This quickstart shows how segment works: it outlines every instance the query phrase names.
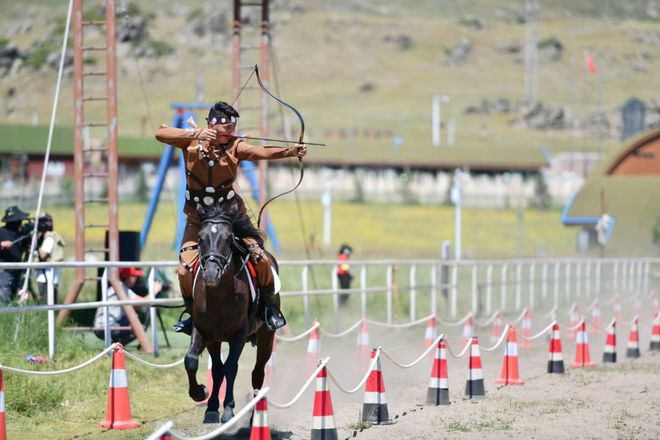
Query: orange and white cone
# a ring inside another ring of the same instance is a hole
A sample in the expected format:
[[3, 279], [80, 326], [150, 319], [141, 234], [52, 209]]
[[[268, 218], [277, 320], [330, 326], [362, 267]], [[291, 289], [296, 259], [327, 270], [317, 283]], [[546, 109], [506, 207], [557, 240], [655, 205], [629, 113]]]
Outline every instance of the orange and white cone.
[[608, 327], [607, 331], [607, 335], [604, 349], [603, 354], [603, 363], [617, 363], [616, 342], [616, 319], [613, 319]]
[[428, 321], [425, 333], [424, 345], [424, 349], [428, 348], [433, 342], [437, 336], [436, 331], [436, 319], [433, 315]]
[[491, 341], [496, 341], [500, 338], [502, 331], [502, 323], [501, 312], [498, 310], [496, 314], [495, 318], [493, 322], [491, 334]]
[[580, 321], [580, 317], [579, 308], [577, 304], [578, 303], [574, 303], [569, 310], [569, 327], [567, 331], [567, 337], [574, 340], [576, 333], [575, 329]]
[[600, 305], [598, 300], [596, 300], [592, 308], [591, 319], [592, 326], [591, 331], [592, 334], [600, 334], [601, 332], [600, 326], [602, 326], [601, 313]]
[[360, 325], [356, 343], [357, 349], [358, 359], [358, 363], [361, 368], [368, 363], [370, 350], [369, 345], [369, 336], [368, 332], [367, 319], [363, 318]]
[[4, 390], [3, 377], [3, 373], [0, 368], [0, 440], [7, 440], [6, 425], [5, 402]]
[[[362, 421], [371, 424], [386, 424], [391, 423], [389, 416], [384, 383], [381, 367], [380, 358], [378, 358], [375, 367], [368, 376], [365, 387], [365, 391], [362, 414]], [[377, 350], [373, 349], [371, 353], [371, 360], [376, 356]]]
[[519, 345], [522, 348], [529, 348], [533, 346], [532, 341], [527, 339], [531, 336], [532, 327], [531, 316], [531, 311], [529, 307], [526, 307], [524, 316], [523, 317], [521, 325], [521, 341]]
[[555, 373], [562, 374], [565, 372], [564, 365], [561, 341], [560, 337], [559, 326], [555, 323], [553, 326], [549, 349], [548, 365], [547, 372], [550, 373]]
[[[206, 399], [196, 404], [199, 406], [206, 406], [210, 397], [211, 392], [213, 385], [212, 364], [212, 360], [209, 354], [208, 358], [207, 369], [207, 381], [206, 385], [208, 393], [208, 395]], [[223, 380], [219, 391], [219, 399], [221, 402], [224, 398], [226, 391], [226, 380]]]
[[441, 339], [438, 343], [430, 377], [429, 386], [427, 390], [426, 405], [449, 405], [450, 403], [449, 399], [448, 378], [446, 351], [446, 343], [444, 339]]
[[652, 325], [652, 329], [650, 343], [650, 351], [660, 351], [660, 312], [657, 312], [654, 320]]
[[131, 414], [127, 375], [125, 367], [124, 351], [122, 344], [117, 344], [113, 352], [112, 363], [108, 393], [106, 420], [98, 423], [100, 427], [108, 429], [119, 429], [117, 430], [131, 429], [140, 426], [139, 422], [132, 420]]
[[639, 340], [638, 323], [638, 318], [636, 315], [632, 322], [627, 346], [626, 357], [629, 358], [640, 358]]
[[504, 351], [504, 359], [500, 377], [496, 382], [500, 384], [509, 385], [521, 385], [525, 383], [519, 378], [518, 353], [518, 346], [516, 336], [515, 326], [510, 326]]
[[313, 424], [311, 432], [311, 440], [337, 440], [338, 436], [335, 423], [331, 396], [327, 381], [327, 371], [324, 366], [317, 375], [315, 396], [313, 410]]
[[471, 339], [474, 335], [473, 315], [470, 312], [465, 322], [463, 330], [463, 340], [464, 344], [471, 340]]
[[310, 334], [308, 342], [307, 350], [307, 354], [308, 364], [311, 366], [316, 366], [318, 361], [320, 351], [319, 334], [319, 327], [317, 326]]
[[618, 321], [620, 321], [622, 317], [622, 307], [620, 299], [618, 295], [617, 295], [614, 300], [613, 305], [613, 314], [614, 318]]
[[586, 330], [586, 324], [583, 319], [579, 326], [576, 338], [576, 347], [575, 362], [571, 366], [574, 368], [593, 367], [594, 365], [590, 359], [590, 354], [588, 342], [588, 336]]
[[478, 337], [474, 336], [471, 340], [470, 355], [468, 369], [468, 378], [466, 382], [466, 388], [465, 397], [469, 399], [484, 397], [485, 393], [482, 366], [479, 347]]
[[267, 408], [267, 398], [263, 397], [255, 406], [252, 419], [252, 424], [250, 436], [250, 440], [271, 440], [271, 435], [268, 421]]

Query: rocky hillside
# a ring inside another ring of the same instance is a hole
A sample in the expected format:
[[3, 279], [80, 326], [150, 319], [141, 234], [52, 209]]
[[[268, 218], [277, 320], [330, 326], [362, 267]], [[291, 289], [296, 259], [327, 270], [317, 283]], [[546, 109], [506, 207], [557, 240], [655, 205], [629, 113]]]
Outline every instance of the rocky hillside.
[[[528, 156], [539, 157], [541, 144], [552, 150], [606, 150], [619, 147], [621, 126], [620, 108], [627, 98], [636, 96], [646, 103], [646, 126], [660, 122], [660, 26], [660, 0], [603, 0], [542, 2], [536, 31], [527, 25], [522, 1], [453, 0], [334, 0], [276, 0], [272, 2], [273, 66], [270, 86], [304, 113], [310, 139], [327, 141], [333, 148], [315, 151], [316, 157], [372, 160], [387, 157], [394, 161], [429, 160], [489, 156], [505, 161]], [[120, 13], [117, 26], [121, 132], [126, 135], [149, 136], [154, 125], [172, 119], [169, 103], [179, 100], [230, 100], [231, 1], [176, 1], [157, 0], [150, 2], [118, 2]], [[0, 22], [0, 113], [3, 123], [47, 122], [51, 107], [67, 5], [43, 0], [30, 2], [0, 1], [3, 12]], [[431, 147], [431, 99], [436, 93], [450, 98], [442, 107], [444, 124], [450, 117], [455, 123], [455, 149]], [[524, 46], [526, 32], [535, 32], [538, 52], [538, 100], [532, 103], [524, 101]], [[58, 123], [69, 126], [72, 117], [70, 69], [73, 58], [69, 54]], [[258, 42], [258, 34], [248, 29], [260, 20], [254, 10], [244, 17], [245, 40]], [[89, 68], [102, 68], [104, 61], [99, 52], [84, 59]], [[99, 17], [103, 10], [89, 0], [86, 18]], [[102, 37], [98, 31], [89, 29], [90, 41]], [[585, 66], [585, 53], [593, 62], [592, 72]], [[245, 113], [244, 121], [255, 120], [257, 116]], [[272, 127], [280, 127], [280, 119], [273, 119]], [[103, 115], [101, 107], [90, 111]]]

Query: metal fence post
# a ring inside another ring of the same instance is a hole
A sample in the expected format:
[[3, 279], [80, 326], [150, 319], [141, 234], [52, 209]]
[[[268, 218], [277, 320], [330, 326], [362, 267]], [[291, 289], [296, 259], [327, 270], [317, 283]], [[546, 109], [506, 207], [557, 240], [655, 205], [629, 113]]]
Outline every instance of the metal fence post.
[[618, 281], [619, 283], [618, 276], [619, 262], [617, 261], [614, 262], [613, 273], [613, 282], [612, 284], [614, 291], [618, 290]]
[[581, 298], [581, 262], [576, 260], [575, 287], [576, 285], [576, 298]]
[[337, 273], [338, 267], [334, 264], [331, 273], [331, 283], [333, 294], [332, 293], [333, 305], [333, 310], [335, 317], [335, 331], [339, 333], [340, 322], [339, 303], [339, 299], [338, 288], [339, 290]]
[[590, 260], [586, 262], [585, 267], [585, 292], [587, 297], [589, 298], [592, 296], [591, 285], [591, 262]]
[[518, 262], [516, 269], [516, 282], [515, 305], [516, 309], [518, 312], [521, 308], [521, 300], [522, 278], [522, 263]]
[[451, 317], [455, 320], [457, 313], [457, 299], [458, 277], [458, 264], [454, 261], [451, 271], [451, 297], [450, 301]]
[[570, 285], [571, 267], [571, 263], [570, 261], [566, 261], [565, 272], [565, 299], [566, 299], [569, 304], [570, 302]]
[[492, 312], [492, 287], [493, 281], [492, 283], [493, 264], [488, 264], [487, 268], [486, 279], [486, 313], [489, 314]]
[[393, 265], [389, 264], [387, 268], [386, 277], [387, 293], [386, 291], [387, 306], [386, 304], [387, 310], [387, 323], [390, 324], [392, 323], [392, 307], [393, 285]]
[[[56, 353], [56, 319], [54, 310], [50, 310], [47, 312], [48, 324], [48, 331], [49, 337], [48, 342], [49, 358], [53, 360]], [[53, 268], [50, 268], [43, 271], [46, 278], [47, 286], [47, 303], [50, 307], [55, 303], [54, 282], [54, 278], [55, 272]]]
[[542, 268], [542, 299], [544, 304], [547, 297], [548, 271], [548, 263], [544, 261]]
[[433, 315], [437, 315], [437, 285], [438, 277], [437, 279], [438, 272], [437, 267], [439, 266], [435, 263], [432, 263], [431, 272], [431, 312]]
[[476, 316], [478, 315], [479, 311], [478, 285], [477, 283], [478, 267], [476, 263], [473, 263], [472, 272], [472, 313]]
[[308, 275], [309, 269], [309, 265], [305, 264], [302, 269], [301, 274], [302, 291], [304, 292], [303, 297], [303, 303], [306, 323], [308, 326], [311, 322], [311, 314], [309, 304], [309, 298], [308, 294], [309, 290]]
[[366, 265], [363, 265], [360, 270], [360, 281], [361, 295], [360, 293], [361, 301], [361, 317], [364, 318], [367, 316], [367, 299], [366, 295], [367, 279], [366, 274], [367, 276], [367, 269]]
[[[151, 305], [149, 308], [149, 313], [151, 325], [152, 338], [152, 342], [154, 351], [154, 356], [159, 356], [158, 332], [157, 309]], [[156, 296], [154, 283], [155, 281], [155, 274], [156, 270], [152, 266], [148, 274], [148, 295], [150, 300], [154, 300]]]
[[508, 264], [504, 263], [501, 269], [501, 286], [500, 309], [503, 314], [504, 313], [506, 309], [506, 293], [507, 271], [507, 265]]
[[559, 303], [559, 290], [560, 268], [560, 263], [561, 262], [557, 261], [555, 262], [554, 273], [554, 307], [558, 307]]
[[409, 307], [409, 311], [410, 321], [414, 321], [416, 318], [416, 265], [414, 264], [410, 266], [409, 275], [409, 303], [410, 301]]
[[596, 277], [595, 281], [596, 285], [595, 289], [596, 291], [596, 297], [600, 298], [601, 296], [601, 290], [600, 292], [601, 286], [602, 267], [602, 263], [599, 259], [596, 264]]
[[[111, 338], [109, 320], [109, 308], [106, 304], [105, 308], [104, 323], [104, 341], [107, 348], [112, 343]], [[101, 282], [101, 291], [102, 301], [107, 304], [108, 298], [108, 269], [106, 268], [103, 272]]]
[[529, 296], [528, 305], [533, 312], [535, 305], [535, 262], [531, 262], [529, 272]]

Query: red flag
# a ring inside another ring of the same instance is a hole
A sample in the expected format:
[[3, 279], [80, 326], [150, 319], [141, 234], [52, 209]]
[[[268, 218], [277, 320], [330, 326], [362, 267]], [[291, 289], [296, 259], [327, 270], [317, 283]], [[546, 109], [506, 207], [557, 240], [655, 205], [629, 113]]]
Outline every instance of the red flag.
[[588, 52], [585, 49], [584, 54], [584, 56], [585, 64], [588, 70], [591, 74], [595, 74], [596, 72], [596, 66]]

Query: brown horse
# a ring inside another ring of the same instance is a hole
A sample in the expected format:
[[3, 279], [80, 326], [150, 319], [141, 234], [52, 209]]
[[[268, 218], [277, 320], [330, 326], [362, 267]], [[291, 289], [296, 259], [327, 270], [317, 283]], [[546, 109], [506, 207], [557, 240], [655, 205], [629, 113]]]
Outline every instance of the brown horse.
[[[263, 323], [262, 318], [254, 311], [260, 306], [251, 301], [246, 261], [240, 250], [243, 242], [236, 237], [254, 236], [260, 234], [245, 216], [237, 216], [239, 202], [215, 204], [208, 208], [197, 204], [197, 210], [202, 223], [199, 236], [200, 266], [195, 274], [193, 312], [193, 331], [190, 345], [184, 363], [189, 382], [189, 396], [196, 402], [202, 401], [209, 395], [205, 386], [198, 383], [196, 377], [200, 354], [206, 347], [212, 360], [213, 385], [203, 423], [219, 423], [219, 390], [223, 379], [227, 380], [222, 423], [232, 419], [235, 403], [233, 394], [239, 359], [247, 339], [252, 335], [256, 336], [257, 353], [256, 362], [252, 371], [252, 387], [256, 390], [262, 387], [265, 375], [264, 368], [271, 355], [274, 335]], [[229, 343], [229, 355], [223, 364], [220, 354], [223, 341]], [[270, 256], [276, 271], [277, 262]], [[275, 299], [279, 303], [279, 294]]]

